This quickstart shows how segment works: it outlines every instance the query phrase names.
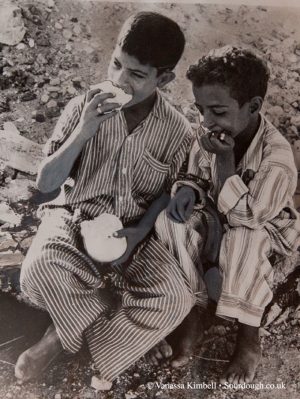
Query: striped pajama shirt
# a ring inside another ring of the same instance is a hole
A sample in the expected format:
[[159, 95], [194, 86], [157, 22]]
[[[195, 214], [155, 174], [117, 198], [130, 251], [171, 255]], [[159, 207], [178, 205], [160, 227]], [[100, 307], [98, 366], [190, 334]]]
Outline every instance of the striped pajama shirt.
[[[167, 103], [158, 91], [156, 102], [150, 113], [130, 135], [122, 111], [102, 123], [97, 134], [87, 142], [73, 168], [70, 178], [64, 185], [58, 198], [40, 208], [41, 225], [23, 264], [21, 274], [21, 288], [33, 303], [48, 311], [54, 323], [64, 349], [72, 353], [78, 352], [85, 337], [93, 358], [104, 379], [112, 380], [178, 326], [196, 302], [197, 272], [184, 269], [159, 238], [153, 235], [137, 249], [130, 264], [119, 274], [115, 275], [113, 281], [118, 292], [122, 289], [122, 306], [116, 313], [108, 315], [109, 306], [101, 294], [101, 288], [104, 284], [104, 270], [94, 264], [84, 251], [78, 221], [94, 218], [104, 212], [114, 214], [121, 218], [124, 225], [140, 219], [150, 205], [164, 190], [168, 190], [176, 179], [190, 148], [191, 140], [190, 126], [186, 119]], [[56, 151], [68, 138], [79, 122], [85, 97], [77, 97], [69, 103], [57, 124], [53, 135], [47, 144], [45, 151], [49, 155]]]
[[[219, 265], [223, 278], [222, 292], [218, 302], [216, 314], [225, 317], [236, 318], [239, 322], [253, 326], [259, 326], [265, 308], [272, 298], [272, 285], [273, 269], [269, 261], [270, 255], [274, 252], [288, 257], [298, 247], [300, 235], [300, 221], [298, 212], [294, 208], [293, 197], [297, 184], [297, 173], [290, 145], [271, 123], [261, 114], [261, 122], [257, 133], [236, 170], [236, 174], [227, 179], [224, 186], [220, 189], [216, 166], [216, 155], [205, 151], [195, 140], [191, 150], [188, 168], [188, 173], [207, 182], [209, 186], [209, 195], [217, 203], [219, 211], [226, 217], [225, 230], [221, 245], [219, 260]], [[169, 230], [169, 237], [164, 238], [168, 241], [178, 240], [180, 227], [165, 219], [165, 230]], [[197, 245], [197, 235], [190, 248], [182, 248], [185, 258], [184, 262], [188, 262], [187, 257], [193, 264], [194, 250]], [[195, 211], [192, 218], [184, 227], [186, 231], [193, 230]], [[182, 255], [178, 253], [178, 248], [184, 247], [179, 239], [177, 253], [172, 253], [177, 259], [181, 259]], [[185, 181], [179, 181], [172, 187], [173, 194]], [[199, 293], [202, 304], [207, 297], [204, 290]], [[192, 185], [197, 191], [197, 184], [190, 181], [186, 184]]]

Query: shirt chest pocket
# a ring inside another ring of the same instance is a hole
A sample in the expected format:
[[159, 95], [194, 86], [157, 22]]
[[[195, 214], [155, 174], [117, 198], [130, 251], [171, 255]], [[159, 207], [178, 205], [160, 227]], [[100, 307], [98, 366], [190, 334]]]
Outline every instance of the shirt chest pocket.
[[170, 168], [170, 164], [165, 164], [153, 157], [154, 156], [146, 148], [141, 158], [137, 162], [135, 166], [133, 175], [132, 194], [134, 198], [141, 197], [146, 200], [151, 200], [165, 188], [166, 179], [168, 175]]

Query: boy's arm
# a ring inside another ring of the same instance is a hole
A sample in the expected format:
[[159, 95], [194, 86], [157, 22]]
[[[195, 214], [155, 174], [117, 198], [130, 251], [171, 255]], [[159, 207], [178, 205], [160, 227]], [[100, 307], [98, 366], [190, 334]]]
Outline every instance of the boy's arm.
[[[37, 179], [37, 186], [40, 191], [45, 192], [51, 192], [58, 188], [69, 176], [75, 161], [78, 157], [87, 141], [97, 133], [100, 123], [116, 114], [114, 110], [120, 104], [112, 103], [103, 103], [106, 99], [114, 96], [109, 93], [103, 93], [99, 94], [99, 89], [92, 90], [87, 93], [85, 103], [80, 117], [74, 113], [74, 121], [69, 116], [69, 109], [62, 115], [57, 125], [55, 134], [59, 135], [61, 129], [61, 135], [68, 138], [63, 143], [60, 148], [42, 162], [39, 168]], [[98, 113], [98, 105], [101, 105], [101, 114]], [[103, 112], [110, 112], [104, 115]], [[64, 118], [67, 121], [64, 123]]]
[[163, 192], [160, 197], [154, 200], [143, 216], [141, 220], [135, 226], [131, 227], [125, 228], [114, 233], [114, 237], [119, 237], [117, 238], [126, 237], [127, 239], [127, 249], [123, 256], [115, 261], [113, 264], [120, 264], [125, 262], [129, 257], [132, 252], [136, 247], [149, 233], [153, 227], [157, 218], [161, 211], [165, 209], [169, 202], [170, 198], [169, 193]]
[[278, 215], [287, 204], [288, 200], [293, 196], [293, 172], [287, 168], [285, 168], [274, 163], [267, 164], [265, 163], [255, 174], [253, 179], [246, 186], [241, 177], [235, 174], [227, 179], [220, 192], [218, 200], [218, 210], [225, 215], [230, 226], [236, 227], [243, 226], [253, 229], [263, 228], [266, 223]]

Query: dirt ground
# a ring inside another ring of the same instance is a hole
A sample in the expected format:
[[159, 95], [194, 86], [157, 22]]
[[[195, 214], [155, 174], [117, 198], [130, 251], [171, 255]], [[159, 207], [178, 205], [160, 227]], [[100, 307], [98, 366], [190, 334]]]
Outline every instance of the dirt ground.
[[[82, 92], [92, 84], [105, 79], [107, 65], [119, 29], [126, 17], [138, 10], [153, 10], [163, 13], [176, 20], [183, 28], [187, 41], [185, 53], [176, 70], [177, 78], [164, 92], [168, 99], [194, 123], [198, 122], [193, 109], [190, 85], [185, 78], [187, 67], [211, 48], [233, 43], [249, 46], [269, 60], [272, 73], [270, 85], [264, 108], [270, 120], [276, 125], [292, 144], [299, 139], [300, 81], [300, 9], [192, 4], [188, 5], [147, 3], [131, 3], [49, 0], [31, 1], [20, 0], [16, 3], [21, 7], [27, 32], [20, 46], [0, 46], [0, 124], [12, 120], [23, 136], [43, 145], [50, 135], [61, 111], [69, 99]], [[300, 397], [300, 342], [299, 338], [300, 328], [299, 300], [300, 290], [300, 274], [299, 266], [277, 292], [272, 303], [278, 304], [286, 315], [262, 330], [263, 357], [253, 387], [239, 390], [218, 386], [218, 377], [226, 365], [232, 352], [235, 335], [235, 326], [230, 323], [222, 322], [210, 316], [203, 345], [195, 349], [195, 354], [188, 365], [179, 370], [174, 370], [167, 366], [151, 367], [142, 360], [117, 379], [111, 391], [97, 393], [90, 387], [91, 377], [96, 373], [86, 348], [75, 357], [63, 358], [34, 383], [18, 386], [13, 376], [13, 367], [19, 353], [39, 339], [49, 322], [46, 314], [31, 308], [20, 302], [13, 293], [0, 293], [0, 399], [103, 399], [166, 398], [245, 399], [278, 399], [284, 398], [295, 399]], [[14, 237], [21, 236], [29, 241], [37, 224], [35, 216], [36, 206], [43, 199], [35, 197], [26, 201], [13, 204], [15, 211], [26, 215], [21, 226], [15, 231], [7, 229]], [[0, 176], [0, 187], [16, 177], [11, 171], [5, 170]], [[26, 252], [26, 246], [21, 249]]]

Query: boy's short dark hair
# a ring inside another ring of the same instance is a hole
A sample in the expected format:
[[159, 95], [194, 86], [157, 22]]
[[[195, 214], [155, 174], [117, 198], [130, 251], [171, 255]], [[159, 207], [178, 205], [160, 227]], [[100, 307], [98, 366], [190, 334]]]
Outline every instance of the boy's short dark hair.
[[141, 64], [148, 64], [158, 69], [158, 73], [167, 70], [172, 70], [180, 59], [184, 49], [185, 43], [185, 37], [179, 26], [176, 22], [165, 16], [154, 12], [139, 12], [128, 19], [123, 26], [118, 39], [118, 43], [122, 49], [128, 54], [137, 58]]
[[229, 88], [231, 96], [238, 101], [240, 106], [249, 101], [256, 96], [265, 97], [269, 78], [269, 70], [265, 61], [251, 51], [247, 49], [231, 46], [226, 46], [219, 49], [211, 50], [208, 55], [201, 58], [196, 65], [191, 65], [187, 72], [187, 78], [197, 87], [209, 84], [220, 84]]

